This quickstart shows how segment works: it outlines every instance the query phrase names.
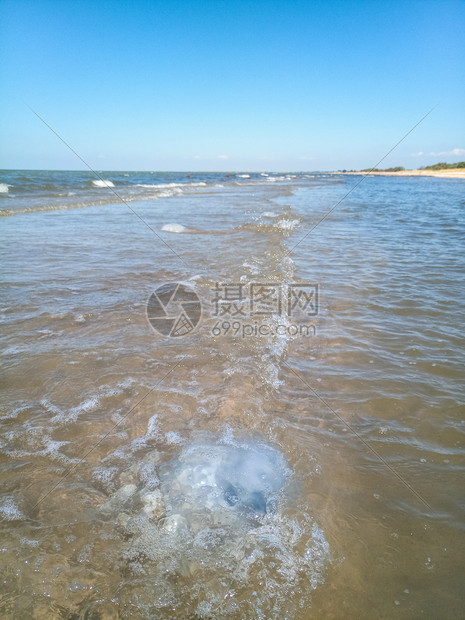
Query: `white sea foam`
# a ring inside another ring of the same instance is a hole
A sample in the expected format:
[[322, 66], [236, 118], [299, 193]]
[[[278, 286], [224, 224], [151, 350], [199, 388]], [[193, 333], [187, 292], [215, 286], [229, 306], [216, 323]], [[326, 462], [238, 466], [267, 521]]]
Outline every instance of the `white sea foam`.
[[253, 264], [253, 262], [246, 261], [243, 263], [243, 267], [247, 268], [251, 271], [252, 275], [256, 275], [260, 273], [260, 268], [257, 264]]
[[134, 439], [131, 443], [131, 452], [140, 449], [142, 447], [146, 446], [148, 441], [156, 439], [160, 439], [160, 424], [158, 414], [154, 414], [149, 420], [147, 424], [147, 432], [142, 436]]
[[183, 190], [180, 188], [171, 188], [173, 189], [166, 190], [162, 190], [157, 193], [156, 198], [168, 198], [173, 196], [178, 195], [183, 193]]
[[177, 432], [173, 431], [168, 431], [165, 435], [165, 440], [167, 444], [182, 444], [183, 442], [182, 438], [181, 437]]
[[13, 498], [14, 497], [5, 497], [0, 505], [0, 514], [5, 520], [10, 521], [22, 519], [24, 518], [24, 516], [17, 506]]
[[274, 218], [279, 217], [279, 215], [278, 213], [267, 211], [269, 212], [266, 212], [262, 213], [262, 216], [266, 218]]
[[133, 187], [140, 187], [150, 189], [160, 189], [177, 188], [181, 188], [185, 187], [189, 188], [202, 187], [207, 185], [207, 182], [177, 183], [173, 183], [157, 184], [138, 184]]
[[18, 415], [24, 411], [25, 411], [30, 407], [27, 405], [21, 405], [23, 406], [16, 407], [9, 411], [6, 411], [4, 415], [0, 415], [0, 421], [2, 420], [13, 419], [17, 417]]
[[109, 180], [105, 180], [100, 179], [96, 180], [92, 180], [92, 184], [96, 187], [102, 188], [107, 187], [114, 187], [114, 183]]
[[183, 225], [179, 224], [165, 224], [161, 229], [162, 231], [174, 233], [182, 233], [187, 231], [187, 230]]
[[41, 439], [41, 443], [43, 446], [42, 450], [35, 450], [34, 454], [38, 456], [48, 457], [52, 460], [55, 460], [63, 464], [67, 465], [80, 462], [80, 458], [70, 458], [61, 452], [62, 447], [70, 443], [69, 441], [62, 441], [54, 440], [50, 437], [44, 434], [44, 435]]
[[75, 406], [65, 410], [54, 405], [46, 398], [42, 399], [40, 403], [45, 410], [53, 414], [49, 421], [52, 424], [61, 425], [76, 421], [82, 415], [94, 411], [97, 407], [101, 406], [103, 400], [121, 394], [135, 382], [131, 376], [126, 378], [115, 385], [109, 385], [100, 387], [96, 393], [88, 396], [81, 402]]
[[282, 219], [277, 222], [276, 226], [281, 229], [284, 230], [293, 230], [300, 224], [299, 220], [295, 219], [294, 220]]
[[107, 492], [115, 492], [115, 486], [114, 481], [115, 477], [118, 472], [118, 467], [98, 467], [93, 471], [92, 476], [93, 480]]
[[134, 186], [136, 187], [140, 187], [150, 189], [160, 189], [175, 188], [179, 187], [184, 184], [176, 183], [167, 183], [165, 184], [138, 184]]
[[5, 183], [0, 183], [0, 193], [8, 193], [9, 189], [9, 187], [11, 187], [12, 186]]
[[[61, 452], [61, 448], [70, 442], [64, 441], [53, 440], [47, 432], [46, 426], [36, 426], [29, 420], [22, 425], [15, 428], [5, 434], [6, 439], [10, 442], [10, 446], [7, 451], [12, 456], [19, 458], [31, 457], [32, 455], [58, 461], [63, 464], [67, 465], [78, 462], [80, 460], [70, 458]], [[19, 444], [19, 440], [22, 440], [21, 447], [14, 447]]]

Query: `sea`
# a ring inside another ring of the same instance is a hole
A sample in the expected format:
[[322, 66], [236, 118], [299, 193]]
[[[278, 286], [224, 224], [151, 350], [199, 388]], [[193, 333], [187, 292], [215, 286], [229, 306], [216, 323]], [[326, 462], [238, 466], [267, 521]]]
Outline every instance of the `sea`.
[[285, 619], [464, 618], [465, 480], [464, 308], [465, 298], [465, 181], [423, 177], [366, 177], [334, 173], [50, 171], [0, 171], [2, 399], [0, 414], [1, 618], [29, 619]]

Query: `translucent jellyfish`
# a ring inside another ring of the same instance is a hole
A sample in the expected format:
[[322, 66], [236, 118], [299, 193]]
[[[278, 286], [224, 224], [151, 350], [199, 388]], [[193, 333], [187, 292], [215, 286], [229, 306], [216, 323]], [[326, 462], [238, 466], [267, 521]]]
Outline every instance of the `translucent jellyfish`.
[[137, 588], [138, 607], [142, 617], [173, 617], [174, 611], [181, 617], [248, 617], [253, 618], [294, 617], [298, 609], [310, 605], [311, 593], [323, 579], [324, 569], [329, 557], [329, 549], [323, 533], [307, 511], [307, 506], [295, 503], [296, 486], [292, 470], [282, 452], [260, 439], [237, 439], [228, 434], [216, 437], [209, 433], [197, 434], [185, 443], [174, 458], [166, 460], [161, 452], [151, 451], [120, 475], [121, 487], [100, 508], [103, 518], [113, 518], [124, 535], [123, 549], [118, 551], [125, 583], [131, 583], [131, 595], [128, 600], [122, 587], [119, 604], [133, 606], [133, 589]]
[[161, 487], [169, 513], [184, 515], [188, 522], [203, 513], [203, 518], [212, 521], [216, 524], [227, 524], [239, 519], [260, 522], [268, 514], [274, 512], [276, 504], [276, 496], [291, 473], [283, 455], [272, 447], [261, 441], [245, 441], [235, 444], [194, 443], [184, 448], [176, 459], [164, 465], [160, 472]]

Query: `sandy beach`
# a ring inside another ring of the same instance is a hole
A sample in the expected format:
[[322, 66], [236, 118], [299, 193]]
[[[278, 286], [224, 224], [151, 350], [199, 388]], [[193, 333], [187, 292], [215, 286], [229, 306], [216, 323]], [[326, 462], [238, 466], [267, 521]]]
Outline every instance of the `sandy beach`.
[[356, 172], [347, 172], [343, 174], [351, 175], [363, 175], [368, 174], [372, 176], [428, 176], [446, 178], [454, 178], [465, 179], [465, 169], [446, 169], [442, 170], [407, 170], [394, 172], [376, 171], [368, 173], [362, 171]]

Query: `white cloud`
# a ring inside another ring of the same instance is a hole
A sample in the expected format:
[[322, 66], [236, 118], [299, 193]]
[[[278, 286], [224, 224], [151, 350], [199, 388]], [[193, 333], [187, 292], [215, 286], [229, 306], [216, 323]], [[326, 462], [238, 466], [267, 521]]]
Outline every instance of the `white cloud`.
[[229, 159], [229, 156], [227, 155], [218, 155], [217, 158], [220, 159], [224, 159], [222, 160]]
[[465, 155], [465, 149], [459, 148], [455, 148], [449, 151], [437, 152], [432, 152], [426, 153], [421, 151], [417, 153], [413, 153], [412, 156], [433, 156], [437, 157], [442, 156], [460, 156]]
[[199, 155], [195, 155], [194, 158], [194, 159], [198, 160], [203, 158]]

